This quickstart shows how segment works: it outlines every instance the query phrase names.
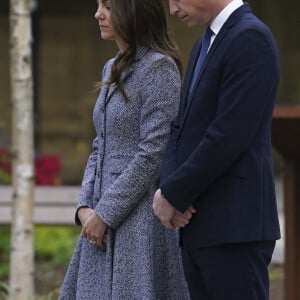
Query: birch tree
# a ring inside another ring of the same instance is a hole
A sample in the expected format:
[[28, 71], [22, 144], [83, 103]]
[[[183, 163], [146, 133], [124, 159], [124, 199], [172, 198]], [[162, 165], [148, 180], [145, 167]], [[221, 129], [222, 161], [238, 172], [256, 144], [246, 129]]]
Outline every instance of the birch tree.
[[32, 299], [34, 292], [33, 275], [34, 271], [33, 238], [33, 221], [32, 221], [34, 181], [34, 170], [33, 159], [34, 155], [33, 146], [33, 92], [31, 43], [32, 39], [31, 27], [30, 0], [10, 0], [10, 69], [11, 91], [12, 113], [12, 143], [13, 147], [12, 151], [13, 171], [13, 207], [11, 245], [10, 272], [10, 299], [19, 300], [23, 300]]

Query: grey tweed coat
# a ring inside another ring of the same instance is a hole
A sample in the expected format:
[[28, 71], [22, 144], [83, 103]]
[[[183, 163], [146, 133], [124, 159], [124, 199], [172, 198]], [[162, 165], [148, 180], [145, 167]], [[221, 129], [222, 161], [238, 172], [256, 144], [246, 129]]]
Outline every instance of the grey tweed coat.
[[[85, 171], [77, 209], [86, 206], [93, 208], [98, 216], [108, 224], [108, 238], [106, 251], [92, 244], [80, 236], [63, 283], [59, 299], [98, 300], [184, 300], [189, 298], [182, 267], [177, 231], [165, 229], [153, 213], [152, 206], [153, 195], [158, 186], [160, 162], [169, 134], [169, 125], [171, 120], [177, 113], [180, 95], [180, 78], [178, 70], [172, 59], [159, 53], [139, 47], [134, 64], [123, 75], [124, 86], [130, 102], [126, 102], [114, 84], [109, 90], [104, 86], [101, 90], [94, 109], [93, 120], [97, 135], [93, 143], [93, 151], [90, 155]], [[104, 66], [103, 77], [104, 81], [109, 78], [113, 58]], [[80, 223], [76, 214], [76, 223]]]

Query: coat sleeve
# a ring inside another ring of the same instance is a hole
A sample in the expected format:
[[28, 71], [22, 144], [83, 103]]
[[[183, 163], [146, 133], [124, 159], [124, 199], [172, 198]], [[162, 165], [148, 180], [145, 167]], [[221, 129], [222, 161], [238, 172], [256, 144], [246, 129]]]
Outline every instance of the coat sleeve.
[[[93, 140], [92, 147], [92, 151], [88, 159], [83, 178], [82, 183], [81, 190], [78, 201], [75, 216], [75, 223], [78, 225], [82, 225], [79, 219], [78, 214], [78, 210], [82, 207], [86, 207], [93, 208], [92, 200], [93, 195], [95, 179], [96, 175], [97, 164], [98, 150], [98, 136]], [[112, 60], [109, 60], [103, 67], [102, 75], [102, 79], [105, 79], [107, 76], [107, 72], [108, 66]]]
[[78, 212], [79, 208], [84, 207], [88, 207], [93, 208], [92, 203], [93, 199], [92, 198], [94, 186], [96, 170], [97, 166], [98, 146], [98, 138], [96, 137], [93, 142], [93, 150], [89, 156], [85, 170], [82, 182], [82, 186], [79, 198], [75, 215], [75, 222], [77, 225], [81, 225], [81, 223], [78, 217]]
[[95, 208], [95, 213], [107, 224], [113, 228], [117, 228], [126, 218], [132, 210], [143, 198], [149, 189], [159, 177], [159, 170], [161, 159], [169, 135], [171, 119], [177, 114], [180, 95], [180, 77], [176, 64], [169, 58], [163, 57], [151, 63], [142, 80], [142, 85], [140, 90], [142, 101], [140, 116], [140, 141], [138, 145], [138, 150], [124, 171], [105, 192]]
[[204, 193], [212, 183], [230, 168], [239, 157], [243, 153], [252, 145], [258, 130], [269, 128], [279, 79], [279, 67], [277, 50], [270, 33], [268, 34], [253, 29], [244, 32], [236, 37], [224, 55], [224, 71], [223, 78], [220, 88], [216, 117], [209, 126], [201, 141], [183, 164], [170, 176], [162, 183], [161, 188], [163, 194], [170, 203], [179, 210], [183, 211]]

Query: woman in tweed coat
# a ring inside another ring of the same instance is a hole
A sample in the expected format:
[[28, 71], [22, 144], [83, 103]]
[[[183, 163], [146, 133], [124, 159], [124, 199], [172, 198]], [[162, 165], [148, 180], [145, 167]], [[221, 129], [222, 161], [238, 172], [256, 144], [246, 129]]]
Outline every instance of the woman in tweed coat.
[[161, 158], [169, 133], [169, 123], [178, 110], [180, 91], [180, 65], [175, 48], [167, 34], [165, 14], [160, 0], [119, 0], [103, 1], [99, 0], [97, 12], [95, 16], [99, 23], [102, 38], [115, 40], [120, 50], [117, 56], [106, 63], [103, 72], [102, 87], [93, 112], [94, 125], [97, 135], [93, 143], [93, 151], [90, 155], [85, 171], [76, 214], [76, 223], [83, 226], [82, 233], [75, 250], [65, 277], [59, 299], [98, 300], [124, 300], [182, 300], [189, 299], [188, 292], [182, 269], [177, 232], [164, 228], [152, 210], [152, 200], [159, 181], [158, 175]]

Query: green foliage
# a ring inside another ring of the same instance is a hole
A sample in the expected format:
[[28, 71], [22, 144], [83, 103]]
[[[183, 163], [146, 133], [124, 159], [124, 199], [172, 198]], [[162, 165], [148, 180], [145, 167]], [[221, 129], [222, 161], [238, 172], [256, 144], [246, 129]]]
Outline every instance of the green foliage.
[[6, 227], [0, 227], [0, 262], [1, 260], [0, 269], [0, 278], [3, 278], [7, 276], [9, 272], [9, 262], [10, 242], [10, 230], [9, 228], [5, 226]]
[[11, 175], [0, 169], [0, 184], [4, 184], [6, 185], [11, 184]]
[[[70, 259], [76, 242], [80, 233], [80, 228], [74, 226], [70, 227], [58, 226], [35, 226], [34, 232], [35, 256], [36, 260], [44, 260], [53, 267], [58, 266], [66, 266]], [[0, 269], [0, 279], [7, 279], [9, 271], [10, 240], [10, 229], [7, 225], [0, 228], [0, 262], [1, 260]]]
[[283, 269], [280, 267], [274, 267], [269, 271], [269, 275], [270, 281], [271, 283], [277, 281], [283, 280]]
[[70, 227], [66, 227], [60, 226], [59, 227], [53, 226], [35, 226], [35, 253], [36, 259], [49, 260], [55, 265], [67, 264], [72, 254], [76, 242], [80, 233], [80, 228], [74, 226]]

